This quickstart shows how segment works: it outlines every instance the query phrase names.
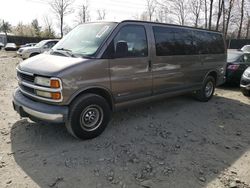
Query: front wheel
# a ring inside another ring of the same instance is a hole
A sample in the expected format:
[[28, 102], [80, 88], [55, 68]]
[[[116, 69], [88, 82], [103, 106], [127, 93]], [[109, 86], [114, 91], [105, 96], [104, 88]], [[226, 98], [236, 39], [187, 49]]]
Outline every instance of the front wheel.
[[106, 100], [102, 97], [98, 95], [92, 94], [86, 94], [74, 101], [70, 108], [70, 111], [68, 121], [66, 122], [66, 126], [69, 133], [73, 135], [74, 137], [82, 139], [89, 139], [94, 138], [98, 136], [103, 132], [111, 118], [111, 110], [109, 105]]
[[201, 89], [195, 92], [195, 96], [197, 100], [204, 102], [206, 102], [210, 100], [213, 96], [215, 88], [215, 81], [214, 77], [210, 76], [207, 76], [207, 77], [204, 81]]

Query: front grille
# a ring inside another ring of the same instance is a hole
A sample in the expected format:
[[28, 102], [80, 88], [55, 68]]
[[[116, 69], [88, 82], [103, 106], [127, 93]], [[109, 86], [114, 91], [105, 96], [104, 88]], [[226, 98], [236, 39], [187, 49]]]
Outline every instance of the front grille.
[[35, 93], [34, 89], [20, 84], [21, 85], [19, 85], [22, 90], [31, 94], [35, 94]]
[[26, 74], [19, 72], [17, 72], [17, 76], [22, 80], [24, 81], [31, 82], [33, 83], [35, 78], [34, 77], [34, 76]]

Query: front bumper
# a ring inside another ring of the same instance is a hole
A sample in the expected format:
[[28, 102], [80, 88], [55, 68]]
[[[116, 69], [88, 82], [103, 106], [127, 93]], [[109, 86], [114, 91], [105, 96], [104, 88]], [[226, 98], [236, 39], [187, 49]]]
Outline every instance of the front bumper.
[[58, 123], [62, 123], [66, 122], [68, 115], [68, 107], [66, 106], [51, 105], [35, 101], [34, 101], [23, 95], [19, 89], [16, 89], [14, 93], [13, 94], [13, 109], [19, 113], [21, 117], [28, 117], [33, 120], [43, 121], [47, 122]]
[[250, 78], [248, 78], [243, 75], [241, 79], [240, 85], [241, 89], [248, 90], [250, 90]]
[[17, 56], [23, 59], [27, 59], [29, 56], [29, 54], [17, 51]]

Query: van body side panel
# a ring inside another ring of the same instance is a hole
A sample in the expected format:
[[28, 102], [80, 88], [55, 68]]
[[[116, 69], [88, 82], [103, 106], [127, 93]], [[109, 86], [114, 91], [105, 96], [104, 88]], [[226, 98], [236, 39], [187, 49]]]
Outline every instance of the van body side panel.
[[151, 95], [152, 79], [148, 70], [148, 59], [147, 57], [145, 58], [129, 58], [110, 60], [110, 72], [112, 91], [116, 102], [121, 102], [138, 98], [145, 97]]
[[203, 69], [202, 70], [203, 76], [205, 76], [207, 72], [212, 71], [216, 71], [218, 77], [225, 76], [221, 74], [221, 69], [224, 68], [225, 70], [226, 54], [201, 54], [200, 56]]
[[167, 56], [163, 57], [155, 57], [153, 61], [153, 69], [152, 67], [153, 75], [153, 88], [154, 94], [160, 94], [169, 91], [173, 90], [180, 89], [185, 86], [184, 85], [184, 71], [183, 67], [185, 66], [185, 60], [186, 59]]
[[102, 59], [93, 59], [90, 61], [81, 63], [74, 66], [74, 68], [71, 67], [71, 68], [60, 73], [58, 76], [64, 78], [62, 79], [63, 85], [63, 104], [68, 104], [79, 94], [83, 91], [87, 89], [94, 88], [100, 88], [105, 90], [111, 93], [110, 81], [109, 72], [109, 64], [108, 60]]

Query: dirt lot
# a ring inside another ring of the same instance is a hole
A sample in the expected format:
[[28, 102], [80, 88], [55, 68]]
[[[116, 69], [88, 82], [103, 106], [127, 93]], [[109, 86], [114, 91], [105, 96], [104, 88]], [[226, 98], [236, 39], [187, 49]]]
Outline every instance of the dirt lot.
[[96, 139], [85, 141], [76, 140], [68, 134], [62, 125], [44, 125], [36, 124], [26, 119], [22, 119], [13, 111], [11, 101], [13, 91], [17, 84], [15, 73], [15, 67], [21, 60], [15, 57], [15, 53], [8, 53], [0, 52], [0, 187], [82, 187], [86, 188], [99, 187], [119, 187], [123, 188], [146, 187], [160, 188], [171, 187], [191, 188], [212, 187], [250, 187], [250, 116], [249, 99], [243, 96], [237, 88], [218, 88], [213, 99], [207, 103], [200, 103], [187, 96], [177, 97], [121, 111], [114, 114], [113, 119], [104, 133]]

